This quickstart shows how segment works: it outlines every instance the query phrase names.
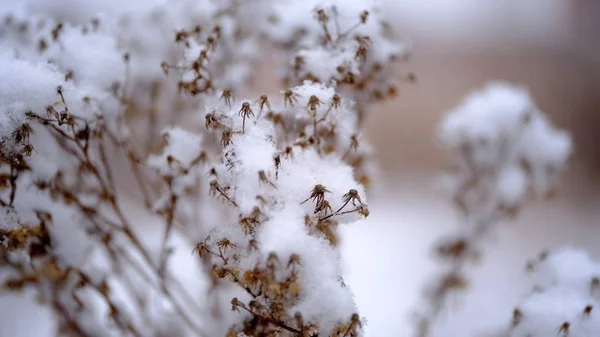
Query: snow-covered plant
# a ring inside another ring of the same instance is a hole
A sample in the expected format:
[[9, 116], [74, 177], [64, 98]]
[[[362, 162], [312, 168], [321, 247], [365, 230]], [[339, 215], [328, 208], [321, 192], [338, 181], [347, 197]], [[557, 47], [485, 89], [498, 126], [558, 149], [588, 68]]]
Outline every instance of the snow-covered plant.
[[[285, 44], [268, 11], [282, 11], [279, 1], [244, 1], [102, 2], [32, 0], [18, 5], [5, 15], [0, 28], [0, 212], [0, 281], [5, 290], [35, 289], [39, 301], [57, 316], [59, 334], [91, 336], [361, 336], [363, 322], [340, 272], [337, 228], [369, 216], [364, 187], [369, 148], [361, 135], [361, 122], [369, 102], [397, 93], [390, 81], [392, 64], [400, 59], [403, 48], [387, 35], [385, 24], [367, 0], [359, 11], [345, 5], [303, 8], [275, 19], [281, 27], [316, 26], [301, 44]], [[247, 94], [262, 50], [273, 50], [283, 56], [287, 78], [280, 94], [239, 99]], [[307, 58], [301, 67], [285, 58]]]
[[[302, 86], [292, 88], [293, 95], [272, 103], [264, 97], [254, 101], [233, 102], [225, 97], [207, 108], [204, 125], [211, 131], [204, 140], [178, 128], [165, 132], [166, 148], [161, 155], [151, 157], [149, 162], [167, 182], [165, 192], [154, 207], [171, 221], [176, 206], [182, 218], [193, 218], [199, 204], [203, 206], [195, 220], [207, 225], [195, 230], [199, 242], [196, 251], [216, 279], [227, 279], [245, 291], [232, 298], [231, 307], [247, 316], [244, 324], [233, 327], [230, 333], [236, 332], [257, 335], [284, 330], [294, 334], [356, 335], [360, 329], [360, 320], [356, 313], [351, 294], [344, 286], [338, 264], [336, 227], [340, 224], [352, 222], [369, 215], [363, 188], [354, 179], [351, 167], [341, 164], [346, 150], [347, 131], [340, 122], [355, 119], [349, 103], [340, 98], [333, 88], [307, 82]], [[209, 192], [198, 199], [180, 200], [187, 190], [196, 188]], [[278, 111], [279, 117], [273, 118], [273, 111]]]
[[469, 263], [481, 255], [483, 240], [492, 227], [499, 222], [514, 217], [530, 196], [551, 196], [557, 187], [558, 179], [571, 153], [571, 140], [568, 134], [553, 127], [543, 112], [538, 109], [526, 91], [522, 88], [511, 86], [505, 83], [490, 83], [484, 88], [468, 96], [460, 106], [448, 112], [440, 125], [439, 140], [450, 151], [452, 166], [447, 178], [452, 191], [454, 203], [464, 221], [461, 232], [452, 237], [444, 239], [437, 247], [437, 254], [446, 261], [446, 268], [427, 290], [425, 307], [421, 311], [416, 330], [416, 336], [428, 336], [435, 318], [442, 308], [449, 294], [467, 287], [468, 283], [465, 273]]
[[[284, 52], [276, 56], [280, 61], [280, 75], [285, 86], [292, 86], [301, 84], [307, 80], [335, 86], [339, 94], [354, 102], [354, 109], [358, 115], [357, 124], [361, 127], [373, 103], [382, 101], [396, 97], [399, 92], [399, 82], [413, 82], [417, 79], [411, 72], [401, 76], [389, 76], [400, 62], [405, 61], [410, 57], [409, 45], [399, 43], [390, 24], [386, 19], [379, 1], [366, 0], [350, 1], [338, 0], [325, 2], [318, 0], [297, 1], [293, 0], [275, 1], [268, 12], [268, 19], [263, 29], [272, 46]], [[360, 149], [357, 145], [359, 135], [351, 135], [350, 141], [353, 148], [345, 157], [346, 161], [355, 168], [355, 175], [358, 180], [367, 185], [373, 170], [369, 165], [372, 161], [372, 150], [362, 142]]]
[[[0, 284], [4, 292], [33, 291], [41, 305], [49, 309], [59, 324], [48, 335], [101, 336], [362, 336], [364, 323], [341, 273], [338, 228], [369, 216], [365, 189], [370, 179], [371, 151], [362, 134], [363, 122], [375, 102], [398, 95], [398, 82], [416, 80], [413, 74], [393, 76], [395, 65], [408, 57], [408, 48], [396, 40], [380, 6], [372, 1], [211, 0], [141, 1], [28, 0], [14, 4], [0, 22]], [[451, 182], [454, 200], [464, 219], [464, 232], [444, 241], [437, 249], [449, 267], [431, 288], [417, 326], [418, 336], [426, 336], [450, 291], [467, 287], [465, 269], [470, 259], [479, 256], [483, 237], [499, 220], [515, 215], [530, 195], [551, 195], [572, 148], [569, 136], [555, 129], [522, 89], [493, 83], [447, 115], [440, 129], [440, 138], [452, 154]], [[594, 293], [598, 285], [595, 265], [576, 253], [564, 252], [531, 266], [541, 276], [534, 293], [516, 308], [509, 336], [550, 331], [566, 334], [593, 328]], [[280, 67], [281, 91], [274, 94], [250, 95], [259, 63], [271, 54]], [[539, 304], [561, 294], [571, 299], [582, 315], [578, 322], [575, 309], [546, 315]], [[568, 278], [555, 272], [568, 254], [582, 265], [580, 273]]]
[[[381, 6], [374, 1], [335, 1], [323, 3], [322, 1], [302, 1], [284, 0], [276, 3], [273, 7], [266, 30], [267, 34], [273, 42], [287, 50], [289, 55], [287, 62], [281, 71], [286, 83], [296, 84], [306, 80], [318, 81], [322, 83], [336, 82], [343, 94], [355, 100], [361, 122], [371, 102], [393, 97], [398, 94], [398, 86], [389, 75], [398, 61], [407, 59], [409, 55], [409, 47], [397, 43], [391, 26], [383, 16]], [[400, 80], [415, 81], [415, 74], [408, 74]]]
[[600, 329], [600, 318], [596, 311], [600, 304], [600, 265], [581, 250], [567, 248], [554, 252], [542, 252], [536, 260], [527, 263], [527, 272], [532, 273], [531, 287], [530, 291], [514, 309], [510, 321], [499, 335], [512, 337], [525, 336], [539, 336], [586, 337], [596, 335]]

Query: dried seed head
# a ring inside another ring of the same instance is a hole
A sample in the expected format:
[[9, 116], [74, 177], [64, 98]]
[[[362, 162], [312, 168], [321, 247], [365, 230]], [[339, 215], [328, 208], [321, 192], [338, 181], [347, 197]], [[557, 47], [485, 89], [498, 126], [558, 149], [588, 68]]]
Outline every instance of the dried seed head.
[[287, 267], [289, 268], [290, 266], [293, 267], [297, 265], [301, 265], [300, 258], [301, 257], [297, 254], [292, 254], [290, 257]]
[[224, 253], [227, 249], [233, 248], [236, 248], [236, 245], [225, 237], [217, 242], [217, 246], [223, 250]]
[[223, 147], [227, 147], [228, 145], [232, 143], [232, 136], [233, 134], [231, 129], [229, 128], [225, 128], [225, 130], [223, 130], [221, 140], [221, 144]]
[[319, 107], [322, 102], [319, 100], [317, 96], [313, 95], [311, 95], [308, 102], [307, 107], [308, 108], [313, 111], [314, 111]]
[[286, 158], [292, 157], [293, 159], [293, 148], [291, 146], [287, 146], [285, 149], [285, 154]]
[[268, 99], [267, 95], [261, 95], [258, 101], [258, 102], [260, 109], [261, 114], [263, 110], [265, 106], [266, 106], [269, 111], [271, 110], [271, 106], [268, 100]]
[[267, 258], [267, 263], [266, 263], [268, 268], [275, 268], [279, 263], [279, 259], [276, 254], [275, 252], [270, 252]]
[[293, 62], [294, 66], [293, 67], [295, 71], [300, 71], [305, 62], [304, 58], [302, 56], [298, 55], [296, 55]]
[[353, 313], [351, 317], [351, 323], [353, 327], [354, 328], [358, 327], [362, 327], [362, 323], [358, 314], [357, 313]]
[[362, 202], [357, 190], [356, 189], [352, 189], [347, 193], [342, 196], [342, 199], [344, 203], [352, 202], [354, 206], [355, 205], [357, 204], [354, 202], [358, 201], [360, 205]]
[[238, 307], [242, 305], [242, 304], [235, 296], [231, 301], [232, 307], [232, 311], [238, 311]]
[[466, 239], [462, 238], [457, 239], [449, 241], [450, 242], [445, 242], [440, 245], [437, 250], [439, 255], [445, 257], [455, 258], [459, 258], [464, 255], [464, 254], [468, 249], [469, 245]]
[[329, 20], [329, 16], [327, 14], [324, 9], [318, 9], [317, 12], [317, 19], [320, 23], [325, 24], [327, 24]]
[[249, 102], [243, 102], [242, 105], [241, 109], [239, 111], [239, 115], [243, 117], [243, 118], [247, 118], [254, 115]]
[[262, 183], [266, 183], [272, 186], [272, 187], [276, 187], [275, 186], [268, 178], [265, 171], [264, 170], [260, 170], [258, 173], [259, 178], [259, 182]]
[[315, 214], [319, 213], [321, 215], [325, 215], [333, 213], [333, 210], [330, 204], [327, 200], [324, 199], [322, 200], [316, 204], [314, 212]]
[[340, 107], [341, 105], [341, 100], [340, 96], [336, 93], [337, 94], [334, 94], [331, 101], [331, 105], [330, 106], [336, 109]]
[[287, 106], [288, 101], [290, 105], [293, 106], [293, 102], [298, 102], [297, 97], [298, 95], [293, 92], [293, 91], [289, 89], [284, 92], [284, 106]]
[[251, 239], [248, 244], [248, 250], [251, 251], [256, 251], [258, 248], [258, 243], [255, 239]]
[[207, 45], [212, 51], [216, 51], [217, 41], [214, 36], [208, 36], [206, 40], [207, 44]]
[[164, 74], [167, 75], [168, 75], [169, 67], [168, 63], [164, 61], [162, 61], [161, 64], [161, 68]]
[[367, 217], [368, 217], [370, 213], [368, 208], [366, 204], [361, 204], [358, 209], [358, 213], [366, 218]]
[[212, 127], [216, 127], [220, 125], [215, 114], [211, 112], [211, 113], [206, 114], [205, 119], [205, 126], [208, 130], [209, 129]]
[[570, 328], [570, 323], [566, 321], [560, 326], [559, 330], [559, 333], [563, 333], [563, 334], [568, 336]]
[[464, 289], [466, 288], [468, 284], [466, 280], [465, 280], [463, 276], [455, 272], [451, 272], [446, 275], [442, 278], [441, 288], [447, 290]]
[[225, 100], [224, 101], [227, 105], [231, 106], [232, 101], [233, 99], [233, 95], [231, 90], [229, 89], [224, 89], [220, 97], [221, 100]]
[[41, 38], [38, 41], [38, 51], [39, 53], [43, 53], [48, 47], [48, 44], [45, 39]]
[[58, 23], [52, 30], [51, 32], [52, 40], [55, 41], [58, 39], [61, 32], [63, 28], [63, 23]]
[[515, 327], [521, 322], [523, 314], [519, 308], [515, 308], [513, 311], [513, 313], [511, 325], [513, 328]]
[[352, 134], [350, 138], [350, 149], [357, 151], [360, 144], [359, 143], [358, 137], [356, 134]]
[[209, 183], [209, 195], [213, 196], [217, 194], [217, 192], [221, 191], [221, 188], [217, 180], [215, 179]]
[[190, 35], [190, 33], [184, 30], [180, 30], [175, 33], [175, 42], [182, 42], [186, 40]]
[[365, 10], [365, 11], [362, 12], [360, 16], [361, 23], [364, 24], [367, 22], [369, 16], [369, 12]]
[[322, 202], [325, 198], [325, 193], [331, 193], [330, 191], [326, 189], [326, 187], [320, 184], [316, 184], [311, 192], [310, 196], [305, 201], [301, 202], [304, 203], [307, 201], [312, 199], [317, 205]]

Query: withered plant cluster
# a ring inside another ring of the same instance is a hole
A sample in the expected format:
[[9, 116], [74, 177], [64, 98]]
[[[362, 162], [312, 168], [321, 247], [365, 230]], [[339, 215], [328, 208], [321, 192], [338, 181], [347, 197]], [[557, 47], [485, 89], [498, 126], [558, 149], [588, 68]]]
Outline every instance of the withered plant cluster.
[[[355, 337], [364, 335], [366, 320], [359, 313], [341, 272], [339, 228], [369, 216], [366, 193], [373, 171], [372, 152], [361, 131], [374, 103], [397, 96], [402, 83], [415, 81], [415, 74], [395, 70], [395, 66], [409, 58], [408, 46], [399, 43], [381, 9], [368, 1], [224, 0], [132, 1], [26, 0], [13, 5], [0, 22], [0, 284], [3, 293], [33, 294], [40, 306], [50, 311], [55, 325], [47, 327], [48, 335], [75, 336], [237, 336]], [[470, 263], [483, 255], [483, 243], [496, 224], [514, 217], [532, 196], [552, 196], [573, 146], [568, 135], [554, 127], [524, 89], [494, 82], [446, 114], [439, 129], [439, 140], [449, 150], [451, 166], [447, 181], [462, 222], [461, 232], [443, 240], [436, 248], [443, 270], [429, 284], [414, 324], [414, 337], [449, 336], [438, 318], [454, 292], [468, 288]], [[528, 266], [535, 284], [495, 336], [598, 336], [600, 317], [594, 313], [600, 301], [600, 267], [583, 252], [567, 249], [543, 254]], [[276, 64], [281, 91], [256, 95], [252, 83]], [[15, 308], [27, 317], [27, 306]]]
[[[0, 166], [0, 281], [5, 291], [33, 291], [41, 304], [51, 309], [57, 320], [57, 335], [93, 336], [360, 336], [363, 323], [340, 271], [338, 227], [369, 216], [364, 186], [369, 182], [370, 149], [361, 135], [361, 124], [372, 103], [397, 95], [398, 89], [391, 76], [393, 65], [406, 58], [406, 48], [398, 44], [377, 8], [368, 3], [318, 6], [311, 2], [257, 1], [181, 1], [130, 9], [106, 6], [100, 15], [66, 2], [37, 2], [4, 16], [0, 29], [0, 38], [7, 49], [0, 54]], [[272, 54], [281, 67], [282, 92], [250, 96], [250, 85], [264, 57]]]
[[[436, 320], [453, 294], [467, 290], [470, 284], [468, 272], [481, 257], [487, 237], [500, 222], [514, 219], [527, 201], [535, 197], [550, 198], [555, 194], [560, 176], [571, 154], [572, 146], [570, 137], [566, 132], [556, 129], [531, 99], [526, 90], [503, 83], [490, 83], [484, 88], [471, 94], [456, 108], [447, 112], [440, 126], [438, 134], [440, 141], [449, 150], [451, 166], [448, 171], [447, 182], [452, 194], [454, 204], [463, 223], [460, 232], [441, 240], [436, 248], [436, 254], [441, 260], [443, 267], [439, 274], [426, 289], [425, 301], [420, 309], [415, 329], [415, 336], [421, 337], [443, 335], [443, 325], [437, 324]], [[506, 329], [502, 329], [497, 336], [550, 336], [553, 329], [561, 335], [569, 336], [569, 324], [564, 325], [565, 318], [559, 303], [554, 301], [563, 296], [570, 301], [571, 294], [565, 293], [549, 300], [554, 294], [543, 294], [539, 303], [527, 304], [527, 313], [523, 314], [524, 309], [515, 309], [513, 322], [506, 322]], [[561, 257], [556, 263], [547, 266], [558, 270], [541, 272], [538, 277], [554, 287], [563, 272], [571, 273], [568, 268], [560, 270]], [[573, 255], [590, 265], [565, 277], [590, 278], [579, 273], [587, 274], [593, 264], [585, 254], [567, 250], [557, 255]], [[567, 315], [578, 312], [590, 304], [583, 299], [580, 307]], [[571, 286], [562, 284], [567, 290]]]

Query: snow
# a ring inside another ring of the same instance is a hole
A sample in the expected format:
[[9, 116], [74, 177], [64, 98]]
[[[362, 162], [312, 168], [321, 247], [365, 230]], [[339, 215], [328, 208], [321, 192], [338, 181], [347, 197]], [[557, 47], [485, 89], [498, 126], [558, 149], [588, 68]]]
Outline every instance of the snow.
[[[402, 280], [418, 273], [413, 236], [398, 231], [394, 199], [376, 205], [384, 214], [365, 225], [371, 201], [360, 182], [370, 171], [371, 148], [362, 133], [360, 112], [393, 87], [393, 65], [408, 54], [408, 47], [391, 37], [385, 12], [375, 1], [246, 1], [230, 11], [227, 3], [204, 1], [119, 1], [33, 0], [1, 10], [13, 12], [13, 22], [3, 22], [0, 32], [0, 134], [2, 158], [24, 151], [25, 141], [17, 141], [14, 131], [32, 123], [31, 152], [23, 157], [23, 168], [3, 161], [1, 173], [19, 171], [15, 200], [5, 201], [10, 190], [2, 190], [1, 231], [35, 227], [43, 220], [49, 236], [48, 255], [34, 260], [26, 250], [11, 252], [10, 258], [23, 263], [23, 270], [39, 277], [27, 290], [35, 290], [45, 309], [49, 301], [59, 301], [88, 335], [120, 336], [120, 325], [130, 325], [142, 335], [225, 335], [229, 329], [238, 329], [268, 306], [270, 319], [297, 328], [296, 314], [326, 337], [349, 326], [362, 333], [353, 317], [366, 315], [366, 335], [405, 334], [394, 299], [410, 287]], [[440, 129], [440, 141], [477, 172], [492, 172], [491, 186], [501, 207], [518, 208], [529, 193], [551, 192], [572, 150], [570, 137], [549, 122], [524, 89], [495, 82], [473, 94], [446, 115]], [[572, 332], [584, 336], [596, 324], [595, 317], [576, 326], [574, 313], [590, 298], [582, 290], [597, 266], [582, 253], [564, 252], [552, 255], [536, 270], [548, 292], [525, 298], [520, 305], [525, 316], [519, 329], [545, 332], [548, 316], [556, 331], [561, 320], [573, 321]], [[268, 106], [247, 96], [248, 84], [268, 47], [276, 50], [290, 86], [270, 97]], [[539, 310], [565, 297], [569, 303], [546, 317]], [[347, 263], [358, 265], [377, 277], [361, 284], [362, 270], [347, 270]], [[233, 298], [255, 310], [252, 314], [230, 310]], [[378, 309], [365, 296], [375, 290], [386, 302]], [[413, 264], [410, 272], [395, 268], [398, 255]], [[45, 318], [47, 335], [55, 335], [57, 318]], [[258, 286], [239, 276], [256, 273]], [[464, 172], [455, 176], [455, 187], [464, 183]], [[0, 269], [0, 281], [16, 273]], [[194, 90], [181, 90], [181, 81], [189, 81]], [[17, 311], [30, 311], [27, 297]], [[331, 41], [323, 43], [325, 29], [334, 35]], [[175, 42], [175, 32], [184, 32], [182, 41]], [[567, 266], [580, 272], [562, 275]], [[303, 60], [300, 69], [294, 69], [297, 57]], [[23, 331], [18, 323], [8, 332]], [[235, 94], [230, 99], [222, 95], [228, 90]], [[467, 146], [473, 151], [466, 155], [460, 152]], [[40, 38], [48, 45], [40, 49]], [[384, 320], [395, 324], [384, 328]]]
[[[500, 82], [493, 82], [467, 96], [459, 106], [447, 112], [440, 126], [439, 139], [444, 146], [457, 153], [463, 151], [462, 156], [471, 161], [476, 172], [483, 172], [491, 170], [500, 170], [499, 179], [501, 198], [507, 198], [509, 203], [522, 199], [525, 190], [531, 190], [539, 195], [549, 192], [556, 187], [557, 174], [563, 171], [572, 151], [572, 141], [567, 133], [554, 127], [543, 113], [537, 107], [524, 88]], [[468, 155], [463, 153], [468, 148]]]
[[5, 145], [11, 143], [12, 133], [17, 127], [24, 123], [26, 118], [25, 113], [29, 111], [41, 112], [45, 112], [45, 107], [54, 102], [59, 98], [56, 91], [58, 86], [64, 84], [62, 77], [64, 76], [54, 67], [48, 65], [38, 64], [18, 59], [11, 50], [5, 50], [0, 53], [0, 72], [1, 76], [0, 85], [0, 136], [4, 142], [9, 141]]
[[149, 156], [147, 163], [150, 167], [154, 168], [163, 176], [167, 176], [172, 177], [184, 170], [188, 170], [194, 161], [198, 159], [202, 150], [201, 144], [202, 140], [201, 136], [197, 134], [189, 132], [179, 127], [175, 127], [163, 131], [162, 136], [166, 144], [160, 155], [153, 155]]
[[598, 278], [600, 274], [600, 265], [595, 261], [584, 251], [567, 247], [550, 253], [535, 264], [533, 268], [533, 290], [523, 298], [517, 306], [521, 316], [518, 322], [509, 328], [509, 336], [524, 336], [530, 334], [553, 336], [557, 331], [559, 335], [582, 337], [594, 336], [600, 329], [600, 317], [595, 310], [600, 304], [598, 297], [599, 290], [598, 283]]

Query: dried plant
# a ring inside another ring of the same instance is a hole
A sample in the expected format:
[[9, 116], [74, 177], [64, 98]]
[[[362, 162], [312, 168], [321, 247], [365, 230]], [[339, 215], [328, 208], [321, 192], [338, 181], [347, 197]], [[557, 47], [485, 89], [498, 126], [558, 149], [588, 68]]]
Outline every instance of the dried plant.
[[[467, 270], [470, 264], [481, 256], [486, 237], [500, 221], [513, 219], [529, 197], [541, 196], [548, 197], [553, 195], [557, 187], [558, 179], [571, 153], [571, 140], [568, 134], [553, 127], [542, 112], [537, 108], [525, 90], [502, 83], [490, 83], [483, 89], [468, 96], [460, 106], [448, 112], [440, 126], [439, 138], [451, 153], [451, 168], [447, 177], [453, 196], [454, 205], [464, 220], [461, 232], [440, 242], [435, 252], [444, 260], [445, 268], [427, 289], [424, 306], [421, 310], [415, 331], [415, 336], [423, 337], [431, 335], [436, 318], [442, 310], [449, 296], [458, 291], [465, 291], [469, 285]], [[514, 313], [514, 322], [520, 322], [523, 312], [519, 310]], [[538, 334], [536, 330], [530, 332]]]
[[[344, 2], [250, 0], [245, 1], [180, 0], [158, 4], [97, 4], [100, 8], [76, 7], [84, 2], [40, 1], [33, 8], [6, 14], [0, 26], [0, 40], [7, 51], [0, 52], [0, 283], [4, 292], [34, 291], [37, 300], [55, 314], [58, 324], [53, 334], [71, 336], [362, 336], [365, 319], [361, 317], [341, 273], [338, 228], [369, 216], [366, 192], [373, 166], [371, 150], [361, 133], [373, 103], [397, 96], [400, 82], [415, 82], [414, 73], [392, 76], [397, 65], [409, 57], [409, 48], [396, 39], [380, 8], [368, 1]], [[417, 336], [428, 336], [450, 291], [469, 287], [464, 268], [470, 260], [480, 255], [482, 239], [498, 220], [517, 214], [528, 194], [550, 194], [571, 150], [569, 136], [555, 130], [524, 92], [502, 85], [495, 85], [475, 95], [445, 118], [440, 137], [452, 152], [454, 201], [465, 220], [465, 232], [441, 243], [436, 251], [448, 261], [448, 269], [434, 282], [417, 325]], [[566, 251], [531, 264], [531, 269], [542, 275], [538, 290], [515, 309], [507, 333], [510, 337], [525, 334], [574, 334], [596, 321], [598, 267], [577, 253]], [[260, 61], [271, 53], [280, 68], [281, 92], [273, 94], [249, 95]], [[552, 315], [552, 331], [536, 303], [557, 297], [554, 291], [567, 293], [579, 316]], [[590, 267], [577, 277], [578, 287], [555, 272], [564, 257]]]
[[600, 272], [598, 263], [594, 261], [584, 252], [578, 249], [567, 248], [552, 252], [543, 252], [533, 261], [528, 264], [527, 272], [532, 274], [532, 287], [523, 299], [518, 303], [513, 312], [512, 321], [499, 331], [498, 336], [519, 336], [531, 334], [567, 336], [593, 336], [600, 328], [600, 318], [594, 311], [600, 304], [599, 290], [600, 286], [600, 280], [598, 276]]
[[[12, 291], [35, 289], [41, 303], [53, 309], [59, 320], [59, 333], [68, 335], [199, 336], [360, 336], [363, 322], [356, 309], [351, 292], [344, 284], [339, 264], [338, 227], [370, 215], [363, 185], [370, 179], [362, 168], [368, 148], [360, 136], [360, 124], [375, 83], [385, 83], [387, 76], [369, 76], [373, 61], [387, 67], [397, 59], [379, 54], [393, 43], [379, 29], [366, 30], [368, 11], [356, 16], [346, 32], [338, 32], [327, 52], [352, 52], [350, 69], [344, 72], [349, 90], [331, 78], [303, 76], [285, 80], [281, 95], [262, 95], [256, 99], [240, 100], [247, 92], [263, 47], [279, 51], [284, 65], [297, 53], [319, 55], [300, 46], [281, 46], [273, 36], [269, 12], [280, 7], [268, 1], [242, 2], [180, 2], [144, 7], [112, 17], [83, 15], [64, 6], [60, 15], [37, 16], [27, 12], [8, 15], [0, 30], [0, 37], [14, 52], [1, 54], [3, 83], [0, 101], [2, 112], [2, 180], [1, 273], [2, 288]], [[314, 48], [323, 48], [319, 38], [332, 38], [322, 18], [308, 18], [307, 25], [316, 24]], [[290, 16], [277, 22], [283, 30], [295, 24]], [[177, 252], [194, 253], [183, 265]], [[337, 23], [346, 26], [346, 20], [330, 13]], [[301, 68], [309, 73], [317, 64]]]

